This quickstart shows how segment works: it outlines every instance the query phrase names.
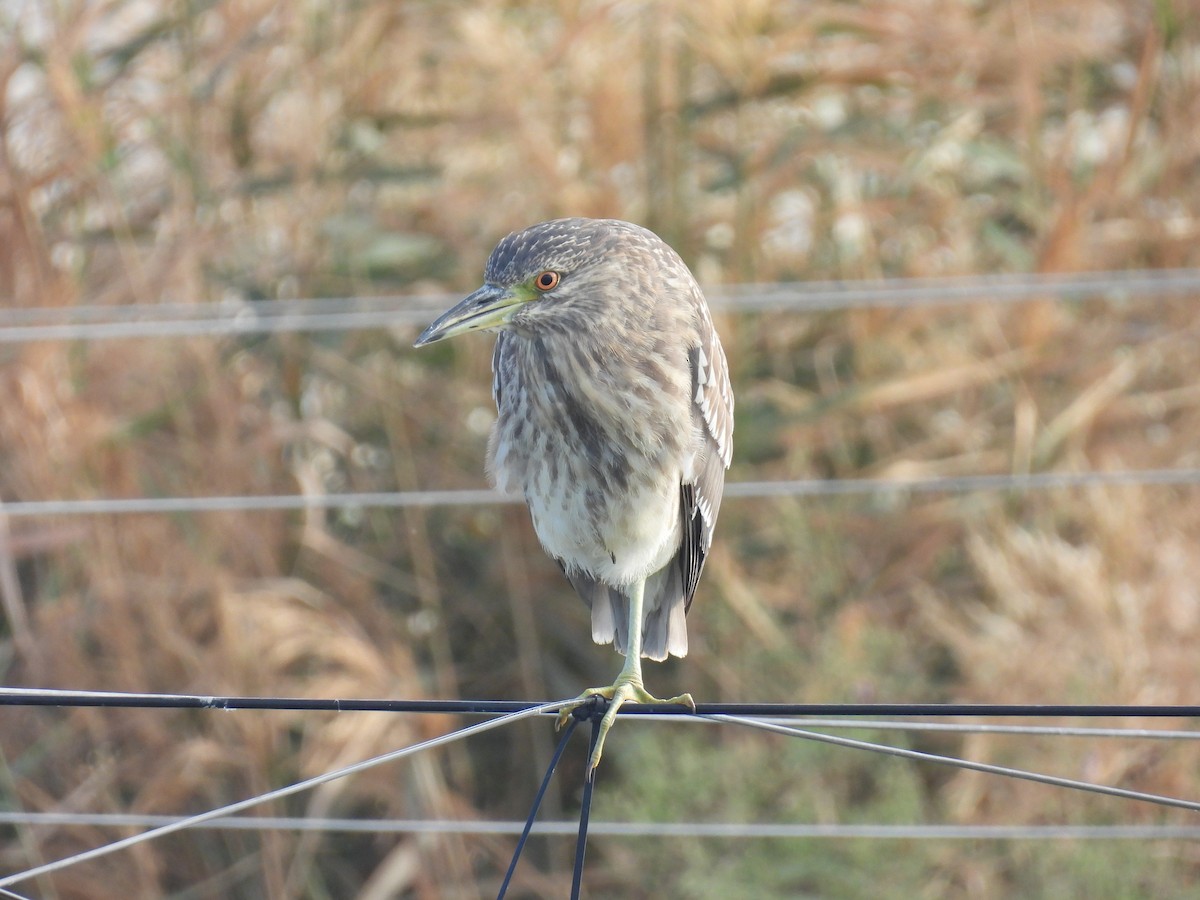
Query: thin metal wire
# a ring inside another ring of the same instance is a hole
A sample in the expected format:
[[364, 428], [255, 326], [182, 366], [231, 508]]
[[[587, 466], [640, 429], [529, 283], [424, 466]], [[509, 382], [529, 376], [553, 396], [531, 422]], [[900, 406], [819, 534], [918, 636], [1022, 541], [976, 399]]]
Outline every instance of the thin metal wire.
[[534, 826], [537, 814], [554, 773], [573, 733], [579, 721], [572, 716], [553, 754], [532, 804], [496, 899], [503, 900], [505, 896], [527, 840]]
[[[431, 312], [440, 310], [459, 298], [455, 293], [414, 297], [355, 297], [225, 302], [220, 303], [19, 308], [13, 302], [0, 311], [0, 344], [50, 340], [100, 340], [117, 338], [263, 334], [291, 332], [338, 331], [423, 324]], [[967, 303], [980, 300], [992, 303], [1052, 299], [1075, 300], [1096, 297], [1119, 300], [1180, 296], [1200, 291], [1200, 269], [1134, 270], [1071, 274], [1033, 273], [841, 282], [814, 282], [715, 286], [708, 291], [712, 307], [733, 312], [770, 311], [808, 312], [871, 307], [906, 308]]]
[[1186, 295], [1200, 287], [1200, 269], [1147, 269], [1068, 274], [1048, 273], [1012, 273], [934, 278], [896, 278], [892, 279], [737, 285], [708, 292], [713, 308], [741, 311], [763, 310], [786, 311], [828, 311], [857, 308], [910, 308], [960, 304], [976, 301], [1007, 303], [1049, 299], [1072, 300], [1103, 298], [1118, 300]]
[[[146, 514], [186, 514], [242, 511], [249, 512], [384, 508], [451, 507], [514, 504], [522, 501], [491, 490], [480, 489], [295, 495], [251, 495], [82, 499], [19, 501], [0, 504], [0, 513], [14, 518], [60, 516]], [[754, 499], [933, 493], [1012, 492], [1108, 486], [1146, 486], [1179, 487], [1200, 485], [1200, 468], [1161, 469], [950, 476], [906, 479], [823, 479], [733, 482], [725, 486], [725, 499]]]
[[[417, 700], [336, 698], [254, 697], [92, 691], [0, 687], [0, 705], [78, 707], [244, 709], [330, 711], [334, 712], [371, 711], [498, 715], [542, 709], [547, 716], [564, 701]], [[621, 708], [621, 717], [699, 721], [701, 716], [736, 715], [768, 722], [772, 717], [843, 716], [953, 717], [1156, 718], [1200, 718], [1200, 705], [1140, 705], [885, 703], [699, 703], [695, 713], [685, 707], [665, 707], [630, 704]], [[845, 727], [870, 727], [849, 723]]]
[[591, 767], [592, 756], [596, 748], [600, 735], [600, 723], [603, 716], [594, 713], [590, 718], [591, 728], [586, 760], [584, 768], [584, 781], [572, 879], [571, 900], [578, 900], [581, 889], [593, 794], [596, 781], [596, 772]]
[[1066, 788], [1196, 811], [1200, 811], [1200, 802], [1141, 792], [1028, 771], [900, 748], [778, 725], [755, 719], [723, 715], [711, 716], [716, 720], [843, 747], [858, 749], [924, 762], [930, 762]]
[[[1200, 840], [1200, 826], [1168, 825], [924, 825], [704, 822], [626, 822], [590, 820], [589, 835], [620, 838], [643, 837], [749, 839], [775, 839], [838, 838], [998, 840], [1081, 839], [1100, 840]], [[365, 834], [446, 834], [476, 836], [519, 836], [526, 824], [520, 820], [496, 821], [266, 817], [242, 816], [209, 820], [192, 827], [236, 831], [268, 830]], [[152, 828], [180, 821], [179, 816], [139, 814], [0, 812], [0, 825], [105, 828]], [[531, 833], [541, 836], [577, 836], [577, 821], [535, 821]]]
[[173, 822], [145, 832], [17, 873], [0, 878], [0, 888], [46, 874], [212, 820], [227, 816], [244, 809], [282, 798], [373, 767], [400, 759], [424, 750], [448, 744], [535, 715], [557, 709], [570, 700], [559, 700], [512, 713], [393, 751], [256, 796]]
[[350, 494], [300, 495], [239, 495], [227, 496], [116, 498], [76, 500], [17, 501], [0, 505], [0, 513], [13, 517], [67, 515], [162, 514], [250, 511], [289, 511], [336, 508], [342, 509], [437, 507], [489, 505], [518, 502], [494, 491], [480, 490], [390, 492], [371, 492]]
[[[1017, 725], [967, 724], [902, 721], [862, 720], [806, 718], [803, 723], [806, 728], [848, 729], [854, 730], [924, 732], [976, 734], [1131, 739], [1200, 740], [1200, 731], [1133, 728], [1108, 728]], [[755, 717], [760, 721], [776, 724], [791, 724], [791, 720]], [[709, 721], [697, 718], [685, 718], [683, 721]], [[664, 716], [663, 721], [670, 720]]]
[[347, 312], [335, 314], [295, 314], [263, 318], [252, 314], [227, 318], [135, 321], [16, 326], [0, 328], [0, 344], [15, 344], [54, 340], [80, 340], [93, 341], [124, 338], [153, 338], [162, 339], [174, 337], [250, 335], [308, 332], [327, 332], [386, 328], [401, 325], [416, 325], [429, 317], [429, 312], [407, 309], [376, 312]]
[[396, 295], [317, 298], [293, 298], [270, 300], [227, 300], [191, 303], [174, 302], [109, 305], [86, 304], [56, 307], [21, 307], [10, 305], [0, 309], [0, 326], [30, 325], [100, 324], [155, 321], [205, 321], [215, 319], [226, 321], [259, 318], [283, 318], [299, 315], [322, 315], [373, 312], [392, 313], [441, 311], [458, 296], [450, 293], [408, 296]]
[[76, 707], [239, 709], [300, 710], [345, 712], [350, 711], [369, 711], [498, 715], [524, 711], [547, 704], [541, 701], [423, 700], [222, 696], [24, 688], [18, 687], [0, 687], [0, 706], [51, 706]]
[[1177, 468], [1071, 472], [1062, 471], [1021, 474], [987, 474], [901, 479], [849, 479], [736, 482], [726, 486], [725, 498], [753, 498], [851, 495], [893, 493], [960, 493], [990, 491], [1023, 491], [1104, 486], [1179, 486], [1200, 484], [1200, 468]]
[[[568, 701], [563, 700], [533, 706], [415, 745], [395, 751], [258, 796], [187, 818], [174, 820], [141, 834], [2, 878], [0, 888], [189, 827], [214, 823], [242, 809], [286, 796], [368, 768], [524, 718], [556, 710]], [[736, 724], [815, 741], [920, 761], [937, 763], [1056, 786], [1198, 811], [1200, 803], [1037, 773], [899, 748], [777, 725], [764, 720], [721, 714], [709, 714], [704, 717], [716, 722]], [[577, 897], [581, 884], [594, 778], [586, 778], [583, 804], [578, 829], [576, 858], [572, 897]], [[86, 697], [90, 702], [136, 700], [138, 706], [145, 706], [147, 700], [161, 700], [163, 695], [137, 695], [127, 696], [106, 693]], [[202, 700], [216, 709], [225, 698], [184, 697], [180, 695], [165, 695], [168, 700]], [[690, 823], [686, 826], [694, 830], [728, 828], [727, 822], [712, 826]], [[15, 699], [30, 700], [33, 692], [19, 690], [11, 695]], [[594, 750], [598, 731], [593, 718], [593, 729], [588, 754]], [[615, 823], [617, 828], [660, 827], [654, 824], [644, 825]], [[42, 692], [61, 702], [69, 692]], [[754, 826], [759, 835], [766, 835], [774, 825]], [[1018, 707], [1023, 711], [1045, 711], [1051, 707]], [[750, 706], [777, 708], [776, 704], [746, 704]], [[1076, 713], [1087, 707], [1068, 707]], [[1146, 707], [1157, 712], [1166, 707]], [[1183, 708], [1170, 708], [1174, 713]]]

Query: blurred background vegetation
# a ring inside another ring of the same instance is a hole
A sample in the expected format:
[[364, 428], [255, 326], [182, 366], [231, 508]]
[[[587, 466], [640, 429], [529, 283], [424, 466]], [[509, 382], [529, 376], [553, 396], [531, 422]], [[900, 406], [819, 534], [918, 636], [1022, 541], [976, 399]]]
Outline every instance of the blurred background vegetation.
[[[489, 249], [505, 232], [557, 215], [617, 216], [648, 225], [677, 247], [705, 284], [1200, 266], [1200, 10], [1189, 0], [771, 2], [767, 0], [446, 2], [223, 0], [0, 1], [0, 303], [29, 308], [464, 292], [477, 284]], [[659, 696], [687, 689], [704, 701], [1196, 702], [1200, 512], [1194, 488], [1125, 486], [999, 494], [728, 500], [690, 624], [692, 655], [647, 672]], [[553, 699], [611, 679], [618, 657], [590, 643], [586, 612], [539, 546], [520, 506], [4, 520], [0, 533], [0, 674], [5, 684], [55, 688], [337, 697]], [[719, 316], [739, 401], [732, 481], [1200, 466], [1196, 297], [1078, 301]], [[0, 496], [5, 500], [479, 488], [491, 405], [487, 339], [411, 352], [411, 328], [338, 334], [6, 344], [0, 351]], [[1190, 815], [729, 730], [625, 725], [610, 740], [594, 815], [618, 820], [927, 823], [1195, 823]], [[64, 710], [0, 709], [0, 807], [33, 811], [194, 813], [448, 730], [459, 722], [392, 715]], [[589, 897], [1176, 897], [1200, 884], [1194, 843], [653, 840], [593, 837], [587, 875]], [[198, 830], [73, 868], [28, 887], [40, 897], [472, 897], [493, 895], [513, 844], [508, 838]], [[263, 812], [366, 818], [521, 818], [555, 739], [543, 721], [334, 783]], [[1200, 758], [1192, 743], [912, 736], [909, 746], [1180, 796], [1200, 795]], [[7, 873], [125, 836], [125, 828], [0, 828], [0, 868]], [[566, 897], [571, 841], [537, 838], [517, 877], [521, 897]], [[578, 809], [582, 748], [564, 765], [546, 816], [567, 818]]]

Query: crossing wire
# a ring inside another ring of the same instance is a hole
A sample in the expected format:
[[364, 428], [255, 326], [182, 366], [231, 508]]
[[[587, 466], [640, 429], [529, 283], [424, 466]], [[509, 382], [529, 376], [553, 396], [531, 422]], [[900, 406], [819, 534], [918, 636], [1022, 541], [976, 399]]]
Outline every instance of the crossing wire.
[[[396, 699], [231, 696], [0, 687], [0, 706], [106, 707], [113, 708], [191, 708], [227, 710], [295, 710], [340, 712], [367, 711], [450, 714], [502, 715], [539, 709], [549, 716], [563, 701], [428, 700]], [[620, 715], [626, 716], [696, 721], [697, 716], [735, 715], [763, 720], [773, 717], [840, 716], [1092, 718], [1097, 717], [1200, 718], [1200, 705], [992, 704], [949, 703], [756, 703], [697, 703], [694, 713], [686, 707], [630, 705], [622, 708]], [[868, 723], [859, 722], [856, 727], [870, 727]]]
[[[525, 703], [520, 710], [506, 712], [499, 717], [243, 800], [190, 817], [168, 821], [139, 834], [0, 878], [0, 888], [53, 872], [186, 828], [209, 825], [241, 810], [290, 795], [369, 768], [530, 716], [553, 713], [568, 700], [541, 704]], [[837, 736], [774, 724], [747, 716], [701, 711], [703, 719], [761, 729], [779, 734], [918, 761], [938, 763], [981, 772], [1200, 812], [1200, 802], [1136, 791]], [[225, 698], [196, 695], [123, 694], [108, 692], [40, 691], [32, 689], [5, 689], [2, 696], [16, 703], [47, 705], [174, 706], [191, 704], [214, 709], [248, 708], [294, 708], [290, 701], [274, 698]], [[1197, 716], [1200, 707], [984, 706], [903, 704], [863, 704], [852, 707], [857, 710], [904, 709], [929, 714], [929, 709], [956, 710], [963, 715], [993, 714], [1002, 709], [1014, 715], [1062, 714], [1067, 715], [1123, 714]], [[572, 896], [578, 896], [582, 880], [584, 854], [589, 827], [588, 813], [594, 780], [587, 779], [578, 830]], [[708, 708], [781, 711], [785, 708], [800, 712], [814, 708], [808, 704], [708, 704]], [[511, 702], [455, 701], [455, 708], [466, 702], [481, 712], [511, 708]], [[443, 701], [422, 701], [414, 710], [433, 712]], [[353, 701], [329, 700], [332, 709], [347, 710]], [[597, 732], [593, 727], [590, 744], [594, 746]], [[823, 710], [844, 705], [821, 704]], [[534, 806], [527, 826], [537, 812]], [[548, 779], [557, 758], [547, 772]], [[410, 705], [419, 701], [399, 701]]]
[[556, 710], [568, 701], [560, 701], [534, 706], [460, 729], [454, 732], [414, 744], [240, 801], [172, 822], [129, 837], [0, 878], [0, 888], [64, 869], [78, 863], [104, 856], [117, 851], [216, 819], [226, 817], [241, 810], [285, 797], [376, 766], [403, 758], [424, 750], [440, 746], [544, 712]]

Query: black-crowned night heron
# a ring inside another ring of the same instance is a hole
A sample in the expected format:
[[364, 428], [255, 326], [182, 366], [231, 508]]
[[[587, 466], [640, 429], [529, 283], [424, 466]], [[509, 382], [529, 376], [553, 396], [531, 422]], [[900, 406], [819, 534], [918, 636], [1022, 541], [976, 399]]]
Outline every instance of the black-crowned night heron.
[[678, 254], [649, 230], [623, 221], [568, 218], [541, 223], [501, 239], [487, 262], [484, 285], [434, 321], [417, 339], [417, 347], [473, 330], [500, 330], [493, 357], [493, 390], [499, 416], [490, 438], [488, 468], [500, 490], [525, 496], [539, 540], [590, 608], [593, 640], [613, 643], [627, 660], [613, 685], [588, 690], [561, 712], [559, 725], [594, 693], [609, 699], [589, 765], [594, 770], [615, 716], [624, 702], [694, 705], [690, 694], [660, 701], [644, 690], [640, 657], [658, 660], [687, 654], [686, 616], [711, 543], [732, 449], [733, 400], [724, 353], [699, 286]]

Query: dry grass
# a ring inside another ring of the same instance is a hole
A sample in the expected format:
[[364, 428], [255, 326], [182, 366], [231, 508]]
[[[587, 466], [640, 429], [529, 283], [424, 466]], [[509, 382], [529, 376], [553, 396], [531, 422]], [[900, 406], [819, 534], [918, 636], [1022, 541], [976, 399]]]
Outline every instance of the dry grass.
[[[470, 288], [499, 234], [553, 214], [612, 215], [644, 221], [673, 242], [708, 283], [1198, 265], [1198, 11], [1187, 1], [968, 4], [939, 0], [787, 5], [767, 2], [363, 4], [79, 0], [0, 6], [0, 297], [20, 306], [189, 302]], [[728, 503], [693, 624], [693, 656], [653, 673], [655, 688], [717, 699], [951, 699], [1004, 702], [1189, 703], [1200, 602], [1192, 578], [1200, 531], [1192, 490], [1111, 488], [995, 497]], [[10, 521], [0, 539], [4, 682], [52, 687], [342, 696], [565, 696], [612, 673], [611, 653], [591, 647], [583, 615], [516, 509]], [[1065, 304], [1052, 299], [1022, 306], [727, 317], [722, 325], [739, 395], [737, 478], [849, 477], [1196, 465], [1200, 424], [1194, 298]], [[176, 340], [10, 346], [3, 350], [0, 494], [4, 499], [334, 491], [478, 485], [490, 403], [486, 342], [409, 355], [406, 334], [242, 341]], [[4, 803], [26, 809], [171, 812], [209, 807], [442, 731], [452, 724], [395, 717], [3, 710]], [[112, 857], [38, 886], [48, 897], [151, 896], [471, 896], [492, 893], [508, 842], [210, 833]], [[883, 815], [969, 822], [1157, 821], [1158, 813], [960, 774], [891, 783], [886, 766], [820, 758], [801, 767], [792, 814], [836, 821]], [[532, 727], [450, 754], [329, 786], [286, 809], [368, 817], [518, 816], [549, 749], [545, 729]], [[896, 884], [921, 897], [1082, 894], [1088, 873], [1055, 849], [919, 847]], [[1198, 795], [1196, 751], [1185, 746], [978, 739], [938, 749], [1180, 795]], [[660, 896], [726, 890], [696, 874], [742, 851], [611, 844], [594, 859], [595, 890], [641, 897], [634, 873], [663, 862]], [[655, 818], [766, 817], [782, 808], [755, 783], [710, 808], [670, 807], [679, 798], [637, 780], [615, 745], [610, 793]], [[838, 871], [797, 867], [779, 847], [761, 852], [761, 896], [853, 895], [846, 869], [882, 878], [891, 854], [850, 851]], [[730, 737], [715, 746], [645, 744], [628, 735], [629, 759], [675, 758], [681, 772], [772, 771], [777, 747]], [[0, 856], [5, 871], [118, 837], [117, 830], [21, 829]], [[530, 896], [562, 896], [563, 862], [556, 844], [523, 877]], [[1150, 895], [1155, 877], [1130, 864], [1096, 896]], [[1163, 884], [1195, 879], [1194, 861], [1166, 845]]]

